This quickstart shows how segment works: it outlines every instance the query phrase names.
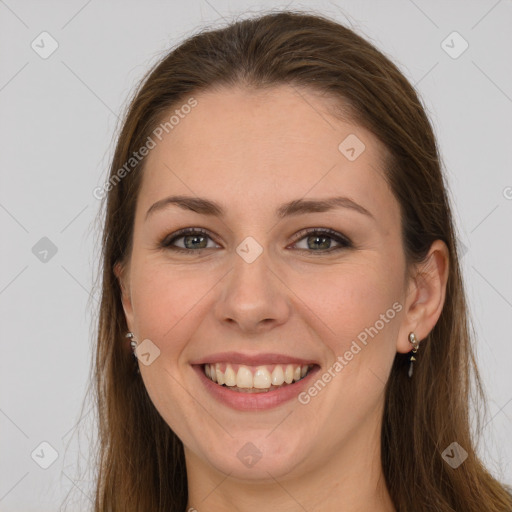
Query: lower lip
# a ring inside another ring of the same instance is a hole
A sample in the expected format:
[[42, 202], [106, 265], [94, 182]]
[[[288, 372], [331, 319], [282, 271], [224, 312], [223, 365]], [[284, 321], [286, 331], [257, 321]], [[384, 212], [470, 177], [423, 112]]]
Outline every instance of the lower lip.
[[320, 370], [320, 366], [315, 366], [306, 376], [297, 382], [283, 386], [281, 388], [266, 392], [252, 393], [232, 391], [227, 387], [219, 385], [207, 377], [204, 372], [204, 365], [193, 365], [194, 370], [198, 373], [201, 380], [207, 390], [220, 402], [234, 409], [247, 411], [254, 410], [265, 410], [274, 408], [297, 397], [309, 384], [315, 374]]

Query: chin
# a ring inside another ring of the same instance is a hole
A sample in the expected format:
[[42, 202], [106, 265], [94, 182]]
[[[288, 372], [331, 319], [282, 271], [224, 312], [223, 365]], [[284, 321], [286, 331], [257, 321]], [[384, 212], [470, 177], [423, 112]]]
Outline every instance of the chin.
[[275, 433], [270, 434], [258, 432], [253, 436], [249, 433], [237, 438], [230, 438], [221, 442], [210, 444], [216, 447], [203, 452], [202, 458], [206, 459], [210, 465], [220, 472], [240, 480], [249, 481], [274, 482], [274, 479], [285, 479], [305, 458], [304, 445], [297, 440], [291, 439], [284, 430], [280, 436]]

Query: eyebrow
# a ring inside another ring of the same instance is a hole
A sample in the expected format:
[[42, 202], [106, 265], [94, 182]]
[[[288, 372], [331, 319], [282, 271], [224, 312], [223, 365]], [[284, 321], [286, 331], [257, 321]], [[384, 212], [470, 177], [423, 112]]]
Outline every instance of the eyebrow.
[[[291, 216], [317, 212], [324, 212], [338, 208], [346, 208], [351, 209], [371, 218], [376, 221], [374, 216], [365, 208], [348, 197], [338, 196], [316, 200], [310, 200], [298, 199], [282, 204], [276, 211], [276, 216], [280, 219]], [[158, 201], [151, 206], [146, 213], [146, 220], [152, 213], [166, 208], [171, 205], [175, 205], [183, 209], [206, 215], [221, 217], [225, 217], [225, 210], [221, 205], [215, 202], [204, 198], [180, 195], [176, 196], [170, 196]]]

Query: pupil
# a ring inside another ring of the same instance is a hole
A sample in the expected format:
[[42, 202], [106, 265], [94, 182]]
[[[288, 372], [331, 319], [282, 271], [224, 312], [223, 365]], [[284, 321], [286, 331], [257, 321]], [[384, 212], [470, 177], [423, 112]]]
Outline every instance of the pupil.
[[187, 248], [191, 248], [190, 247], [187, 243], [188, 240], [191, 239], [193, 240], [191, 247], [196, 247], [199, 245], [195, 242], [197, 242], [197, 240], [203, 238], [204, 240], [204, 236], [200, 235], [199, 236], [195, 235], [188, 235], [185, 239], [185, 246], [186, 244]]
[[329, 244], [330, 243], [326, 242], [329, 238], [330, 237], [322, 236], [313, 236], [308, 238], [310, 239], [308, 240], [314, 239], [316, 244], [317, 239], [318, 240], [323, 240], [325, 246], [320, 248], [324, 248], [327, 249]]

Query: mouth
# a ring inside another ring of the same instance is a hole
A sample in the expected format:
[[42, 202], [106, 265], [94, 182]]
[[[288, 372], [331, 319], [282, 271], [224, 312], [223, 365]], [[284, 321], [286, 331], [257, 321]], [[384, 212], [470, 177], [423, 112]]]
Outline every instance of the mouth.
[[204, 375], [211, 381], [222, 387], [227, 388], [229, 391], [241, 393], [266, 393], [286, 387], [298, 382], [307, 377], [315, 365], [313, 364], [299, 364], [293, 363], [252, 366], [227, 362], [218, 362], [216, 363], [206, 363], [201, 365]]
[[314, 381], [316, 375], [321, 369], [320, 365], [315, 362], [285, 356], [267, 355], [250, 356], [233, 353], [226, 353], [211, 356], [207, 359], [192, 361], [191, 366], [195, 371], [205, 392], [218, 403], [238, 411], [252, 412], [260, 412], [266, 410], [271, 410], [294, 400]]

